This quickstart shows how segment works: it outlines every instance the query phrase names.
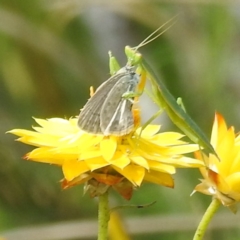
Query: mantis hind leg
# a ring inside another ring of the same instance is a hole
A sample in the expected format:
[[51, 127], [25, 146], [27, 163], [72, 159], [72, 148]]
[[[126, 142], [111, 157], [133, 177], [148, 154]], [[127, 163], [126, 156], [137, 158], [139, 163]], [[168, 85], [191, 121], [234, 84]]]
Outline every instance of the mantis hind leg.
[[[141, 129], [139, 136], [141, 136], [143, 130], [155, 119], [163, 113], [164, 109], [161, 109], [156, 113], [146, 122], [144, 124]], [[182, 101], [182, 98], [178, 98], [177, 101], [178, 105], [180, 105], [182, 109], [186, 112], [185, 106], [184, 105]]]
[[139, 139], [140, 138], [143, 130], [154, 120], [163, 113], [164, 109], [159, 110], [157, 113], [156, 113], [148, 120], [145, 122], [141, 128], [139, 135]]

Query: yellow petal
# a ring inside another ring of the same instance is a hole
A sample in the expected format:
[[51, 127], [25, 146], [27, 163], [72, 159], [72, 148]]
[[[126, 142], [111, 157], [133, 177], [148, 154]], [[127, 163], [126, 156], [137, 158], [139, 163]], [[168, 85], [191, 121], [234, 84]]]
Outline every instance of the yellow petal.
[[163, 132], [165, 133], [161, 133], [156, 135], [151, 138], [152, 141], [156, 142], [160, 145], [166, 146], [169, 145], [182, 144], [185, 142], [183, 141], [178, 140], [183, 137], [184, 137], [184, 135], [176, 132]]
[[20, 138], [16, 140], [24, 143], [35, 146], [55, 146], [57, 138], [53, 137], [49, 135], [47, 137], [42, 135], [39, 133], [27, 130], [17, 129], [15, 129], [8, 132], [21, 137]]
[[[226, 178], [226, 182], [227, 182], [230, 187], [231, 185], [231, 190], [239, 194], [238, 195], [240, 194], [240, 172], [235, 172], [237, 173], [234, 173], [230, 175]], [[239, 198], [238, 200], [240, 200]]]
[[109, 164], [106, 160], [101, 157], [97, 157], [97, 158], [86, 159], [85, 162], [91, 171], [102, 168], [109, 165]]
[[160, 162], [156, 161], [148, 161], [149, 166], [151, 170], [150, 171], [151, 173], [153, 169], [155, 171], [164, 172], [170, 174], [174, 174], [176, 171], [175, 167], [171, 165], [167, 164], [164, 164]]
[[[161, 126], [159, 125], [149, 125], [142, 131], [141, 136], [143, 138], [147, 138], [151, 137], [159, 131]], [[138, 128], [136, 131], [137, 134], [139, 135], [141, 131], [141, 128]]]
[[111, 165], [115, 166], [121, 169], [125, 168], [128, 164], [130, 164], [131, 161], [130, 160], [128, 156], [124, 154], [122, 154], [117, 152], [112, 160], [110, 161]]
[[40, 119], [35, 119], [35, 120], [40, 126], [35, 127], [35, 126], [32, 127], [34, 130], [42, 134], [46, 134], [58, 136], [58, 137], [65, 136], [67, 132], [68, 133], [72, 133], [73, 132], [72, 129], [76, 130], [75, 131], [75, 133], [77, 129], [76, 127], [74, 128], [71, 126], [69, 124], [68, 120], [62, 119], [50, 119], [46, 120]]
[[114, 169], [126, 178], [136, 186], [140, 186], [143, 180], [145, 173], [145, 169], [139, 166], [131, 164], [131, 165], [126, 166], [124, 169], [116, 168], [118, 167], [113, 166]]
[[172, 176], [169, 174], [160, 172], [152, 171], [150, 173], [146, 172], [144, 179], [145, 180], [149, 182], [150, 182], [161, 185], [172, 188], [174, 187], [174, 182]]
[[224, 138], [225, 132], [226, 134], [227, 128], [226, 123], [224, 119], [220, 114], [216, 113], [211, 136], [211, 143], [215, 150], [220, 141]]
[[226, 194], [228, 193], [230, 189], [229, 186], [225, 180], [225, 178], [221, 176], [221, 175], [216, 172], [211, 170], [212, 169], [208, 169], [208, 177], [213, 184], [214, 182], [214, 188], [216, 188], [217, 186], [218, 191], [223, 192], [221, 193]]
[[97, 149], [90, 149], [92, 150], [84, 151], [82, 152], [79, 157], [79, 160], [85, 160], [90, 158], [94, 158], [101, 157], [102, 155], [101, 151]]
[[240, 172], [240, 150], [239, 146], [235, 146], [235, 152], [232, 157], [233, 158], [232, 163], [232, 165], [229, 170], [231, 172], [229, 173], [236, 172]]
[[173, 163], [175, 167], [177, 167], [184, 168], [182, 167], [191, 168], [200, 168], [206, 165], [204, 163], [203, 161], [188, 157], [183, 156], [178, 159], [178, 162], [174, 162], [174, 164], [172, 161], [172, 165]]
[[143, 167], [148, 170], [149, 168], [148, 162], [142, 157], [140, 156], [130, 156], [130, 160], [134, 163], [136, 163], [138, 165]]
[[172, 146], [169, 150], [169, 154], [183, 154], [193, 152], [199, 150], [199, 146], [196, 144], [183, 144], [185, 145]]
[[232, 166], [232, 163], [235, 156], [231, 156], [236, 153], [234, 153], [234, 145], [235, 135], [232, 128], [230, 128], [226, 133], [224, 138], [221, 141], [217, 147], [217, 152], [221, 160], [222, 161], [213, 162], [213, 160], [212, 159], [211, 163], [216, 165], [220, 173], [221, 172], [225, 176], [229, 174], [229, 168], [233, 167]]
[[9, 131], [6, 133], [11, 133], [17, 136], [21, 136], [19, 137], [26, 136], [39, 136], [39, 133], [37, 133], [33, 131], [21, 129], [14, 129]]
[[115, 139], [113, 138], [104, 138], [100, 143], [100, 150], [104, 159], [107, 161], [110, 161], [113, 157], [115, 153], [117, 147], [117, 143]]
[[70, 181], [82, 174], [90, 170], [87, 164], [83, 161], [70, 160], [66, 160], [63, 165], [62, 170], [65, 177], [67, 181]]
[[79, 139], [77, 142], [79, 149], [79, 151], [85, 151], [87, 149], [91, 148], [95, 146], [97, 147], [100, 142], [101, 142], [104, 137], [105, 136], [97, 135], [87, 134], [83, 134]]
[[51, 148], [38, 148], [36, 149], [35, 149], [26, 155], [26, 159], [30, 159], [39, 162], [47, 163], [61, 165], [63, 164], [65, 159], [76, 159], [76, 156], [74, 155], [66, 155], [61, 153], [59, 154], [53, 154], [53, 153]]

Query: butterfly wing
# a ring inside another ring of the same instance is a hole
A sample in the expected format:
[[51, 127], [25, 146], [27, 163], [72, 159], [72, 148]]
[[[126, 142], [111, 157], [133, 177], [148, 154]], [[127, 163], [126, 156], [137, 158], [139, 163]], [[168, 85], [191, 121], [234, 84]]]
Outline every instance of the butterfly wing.
[[102, 131], [100, 127], [100, 113], [105, 101], [106, 100], [109, 93], [114, 86], [118, 82], [120, 78], [124, 76], [127, 73], [120, 73], [111, 77], [101, 85], [98, 88], [92, 97], [90, 98], [81, 111], [78, 120], [78, 126], [83, 130], [89, 133], [98, 134], [102, 134]]
[[129, 92], [134, 92], [136, 88], [139, 81], [139, 76], [133, 72], [125, 71], [125, 75], [121, 76], [121, 77], [114, 86], [107, 96], [106, 100], [103, 105], [100, 114], [100, 126], [104, 135], [114, 135], [121, 136], [129, 133], [134, 127], [134, 121], [132, 111], [132, 99], [127, 99], [122, 97], [124, 93]]

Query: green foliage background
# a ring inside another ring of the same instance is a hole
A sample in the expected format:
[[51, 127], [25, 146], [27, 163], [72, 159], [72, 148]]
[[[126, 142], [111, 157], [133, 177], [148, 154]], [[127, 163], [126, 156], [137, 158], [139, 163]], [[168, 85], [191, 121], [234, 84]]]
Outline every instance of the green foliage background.
[[[20, 160], [22, 156], [33, 148], [14, 142], [15, 137], [4, 133], [12, 128], [23, 128], [30, 129], [34, 123], [32, 116], [41, 118], [62, 117], [68, 118], [79, 114], [79, 110], [85, 103], [89, 96], [89, 86], [98, 86], [109, 77], [108, 58], [107, 52], [111, 49], [123, 66], [126, 62], [124, 51], [124, 45], [135, 46], [158, 27], [179, 13], [176, 24], [159, 38], [145, 47], [141, 51], [154, 70], [160, 75], [174, 96], [181, 96], [188, 112], [209, 137], [215, 111], [222, 113], [229, 124], [235, 126], [236, 130], [240, 129], [239, 114], [240, 45], [239, 40], [240, 7], [237, 1], [147, 1], [121, 0], [109, 1], [104, 0], [94, 1], [66, 1], [62, 0], [46, 1], [37, 0], [25, 1], [7, 1], [2, 0], [0, 4], [0, 159], [0, 229], [4, 230], [16, 227], [76, 219], [96, 219], [97, 211], [97, 204], [87, 196], [83, 196], [82, 186], [62, 191], [58, 182], [62, 177], [61, 169], [54, 166]], [[179, 170], [176, 176], [176, 186], [174, 190], [159, 186], [145, 185], [134, 194], [131, 204], [142, 204], [157, 200], [156, 204], [150, 208], [125, 210], [121, 213], [124, 217], [163, 214], [203, 213], [211, 198], [197, 194], [190, 198], [190, 194], [201, 176], [197, 170]], [[192, 239], [194, 230], [154, 235], [152, 239]], [[224, 239], [237, 239], [240, 235], [240, 231], [224, 230]], [[113, 193], [114, 204], [123, 204], [126, 202]], [[219, 239], [219, 233], [212, 232], [208, 239]], [[147, 236], [133, 236], [133, 239], [151, 239]], [[170, 125], [166, 129], [177, 129]]]

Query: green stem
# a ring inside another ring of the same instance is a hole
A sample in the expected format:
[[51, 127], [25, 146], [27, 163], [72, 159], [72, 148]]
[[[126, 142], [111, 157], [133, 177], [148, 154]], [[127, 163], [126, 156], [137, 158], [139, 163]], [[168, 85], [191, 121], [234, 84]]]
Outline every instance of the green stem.
[[195, 233], [193, 240], [202, 240], [208, 225], [212, 218], [215, 213], [218, 209], [221, 204], [219, 200], [214, 198], [209, 206], [201, 220], [201, 221]]
[[108, 192], [107, 190], [104, 194], [99, 196], [99, 201], [98, 218], [98, 240], [107, 240], [108, 230], [108, 224], [110, 216], [109, 206], [108, 199]]

